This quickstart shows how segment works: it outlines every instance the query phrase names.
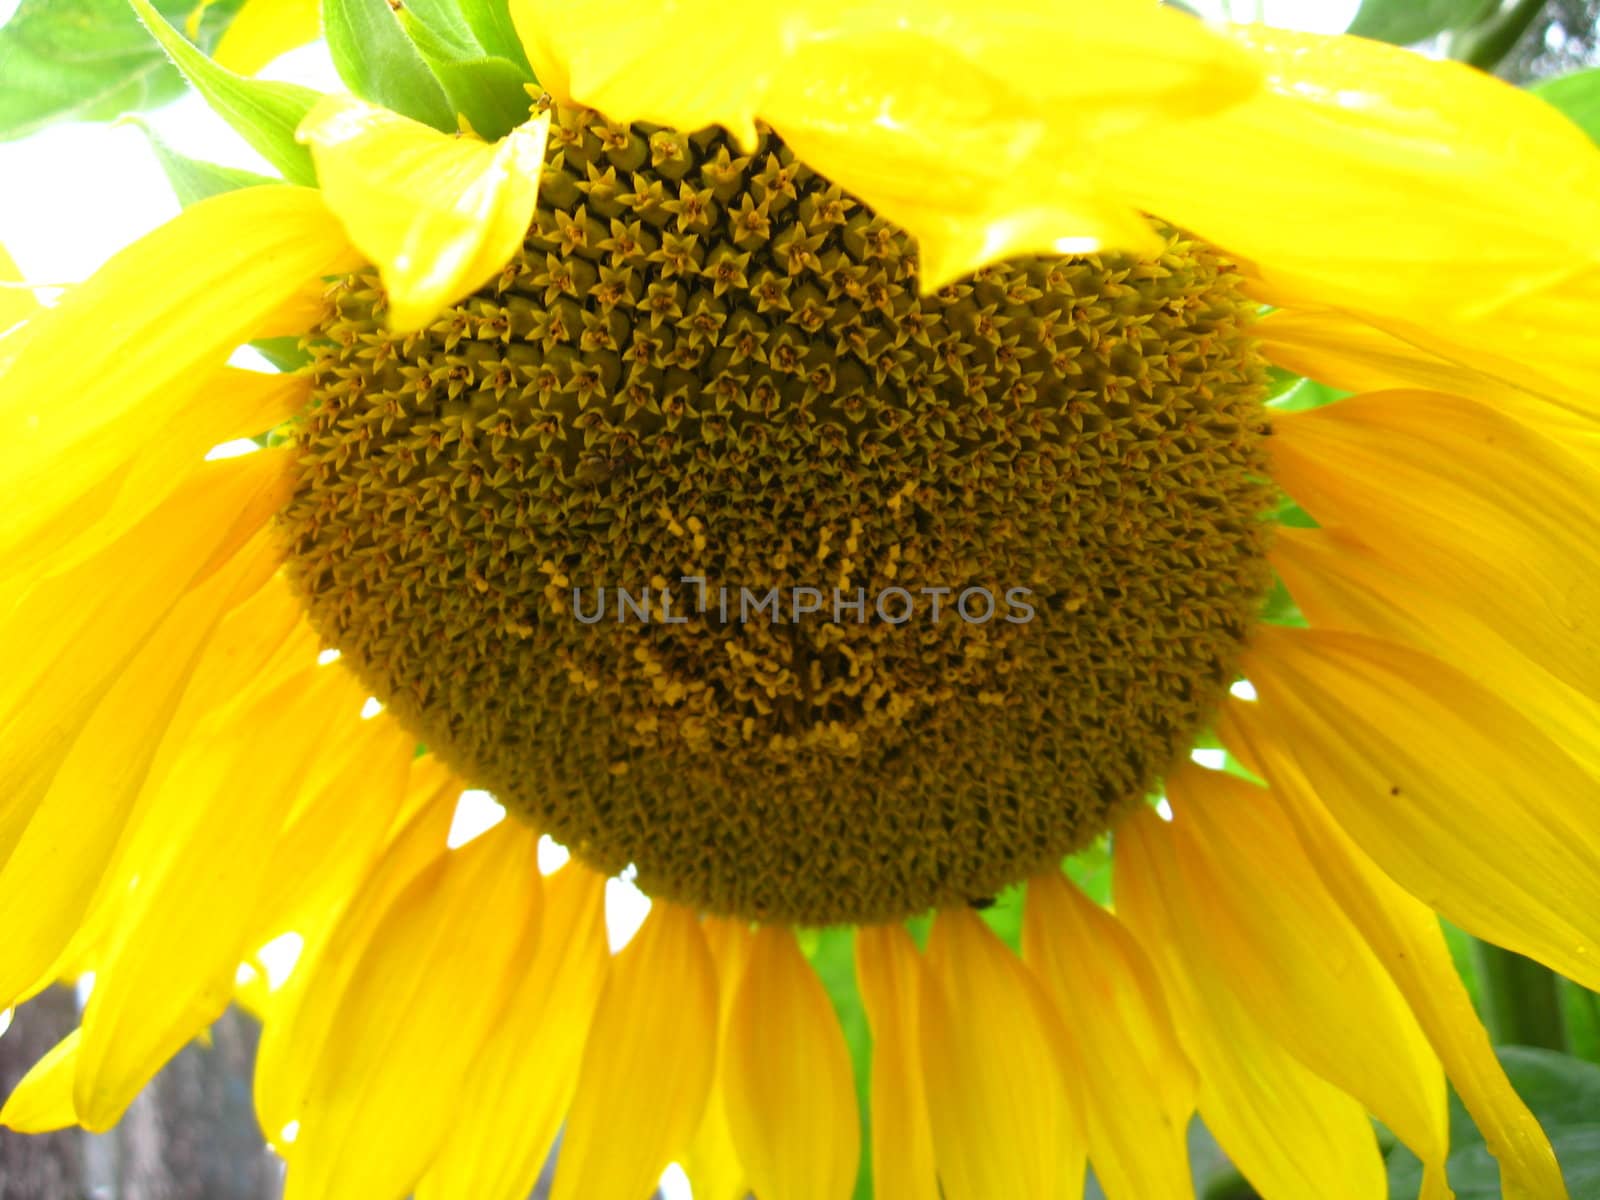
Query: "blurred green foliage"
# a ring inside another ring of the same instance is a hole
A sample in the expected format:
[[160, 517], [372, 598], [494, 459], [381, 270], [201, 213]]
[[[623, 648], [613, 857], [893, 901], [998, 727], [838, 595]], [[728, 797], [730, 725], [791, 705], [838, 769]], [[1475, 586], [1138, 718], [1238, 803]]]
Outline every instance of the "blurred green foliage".
[[[57, 121], [100, 121], [167, 103], [184, 92], [183, 78], [141, 24], [125, 0], [23, 0], [0, 33], [0, 141], [23, 137]], [[209, 53], [244, 0], [219, 0], [204, 11], [194, 42]], [[195, 6], [195, 0], [158, 0], [156, 8], [180, 28]]]

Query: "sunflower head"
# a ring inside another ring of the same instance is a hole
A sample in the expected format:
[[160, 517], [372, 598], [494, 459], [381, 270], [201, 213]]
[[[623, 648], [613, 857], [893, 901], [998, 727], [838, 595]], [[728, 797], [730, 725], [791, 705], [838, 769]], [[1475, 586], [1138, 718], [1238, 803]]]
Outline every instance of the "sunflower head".
[[282, 517], [293, 577], [320, 632], [427, 745], [529, 820], [608, 872], [634, 864], [646, 890], [722, 914], [808, 923], [879, 921], [994, 893], [1089, 842], [1149, 790], [1224, 694], [1267, 580], [1263, 380], [1236, 271], [1219, 251], [1170, 230], [1158, 256], [1016, 259], [922, 295], [910, 238], [801, 162], [769, 131], [745, 154], [723, 134], [614, 124], [587, 110], [557, 105], [537, 209], [522, 248], [489, 285], [411, 335], [385, 331], [383, 288], [367, 274], [340, 283], [316, 332], [315, 397], [298, 432], [299, 484]]
[[[251, 0], [236, 23], [313, 10], [358, 98], [317, 96], [232, 73], [135, 0], [161, 45], [295, 186], [201, 172], [213, 192], [47, 307], [0, 277], [0, 477], [22, 502], [0, 516], [0, 1009], [62, 977], [96, 977], [80, 1023], [7, 1098], [0, 1122], [24, 1129], [112, 1125], [155, 1071], [239, 993], [264, 1018], [253, 1100], [297, 1200], [521, 1200], [560, 1136], [554, 1200], [637, 1200], [677, 1161], [703, 1199], [844, 1200], [863, 1165], [857, 1090], [871, 1094], [871, 1172], [880, 1196], [961, 1200], [1075, 1195], [1088, 1160], [1109, 1200], [1187, 1196], [1196, 1113], [1264, 1200], [1377, 1200], [1387, 1187], [1373, 1116], [1423, 1162], [1425, 1200], [1468, 1189], [1450, 1145], [1449, 1080], [1521, 1200], [1566, 1200], [1549, 1142], [1493, 1057], [1435, 913], [1600, 988], [1600, 551], [1570, 516], [1600, 507], [1590, 327], [1600, 296], [1600, 154], [1549, 108], [1474, 74], [1369, 42], [1207, 26], [1145, 0], [757, 4], [732, 19], [717, 0], [431, 0], [402, 6]], [[649, 896], [641, 926], [614, 946], [605, 911], [618, 874]], [[1321, 382], [1316, 406], [1267, 395], [1268, 364]], [[466, 838], [466, 787], [492, 792], [511, 816]], [[279, 373], [230, 365], [242, 342], [280, 352], [302, 356]]]

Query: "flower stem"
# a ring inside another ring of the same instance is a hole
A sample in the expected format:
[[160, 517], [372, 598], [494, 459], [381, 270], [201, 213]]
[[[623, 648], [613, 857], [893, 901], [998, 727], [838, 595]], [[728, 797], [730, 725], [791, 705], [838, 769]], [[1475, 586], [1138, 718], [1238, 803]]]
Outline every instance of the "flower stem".
[[1478, 25], [1450, 36], [1447, 47], [1450, 57], [1490, 72], [1516, 44], [1526, 30], [1544, 9], [1546, 0], [1515, 0]]
[[1566, 1028], [1561, 1002], [1559, 977], [1543, 965], [1508, 950], [1479, 940], [1474, 944], [1480, 996], [1486, 1024], [1494, 1043], [1541, 1047], [1564, 1052], [1567, 1048]]

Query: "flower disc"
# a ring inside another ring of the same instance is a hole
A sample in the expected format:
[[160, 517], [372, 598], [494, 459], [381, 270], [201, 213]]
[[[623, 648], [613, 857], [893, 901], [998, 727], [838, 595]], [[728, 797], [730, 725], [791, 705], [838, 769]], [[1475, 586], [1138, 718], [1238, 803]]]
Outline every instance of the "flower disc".
[[615, 126], [587, 110], [559, 109], [534, 227], [498, 280], [415, 335], [386, 333], [382, 290], [370, 275], [337, 284], [316, 345], [317, 396], [299, 431], [300, 486], [283, 516], [294, 576], [315, 624], [387, 706], [461, 773], [605, 872], [634, 864], [644, 890], [714, 912], [805, 923], [877, 921], [990, 894], [1083, 846], [1156, 783], [1222, 697], [1267, 582], [1262, 377], [1236, 272], [1216, 250], [1172, 232], [1160, 259], [1024, 259], [919, 297], [911, 242], [801, 163], [771, 134], [747, 157], [722, 135]]

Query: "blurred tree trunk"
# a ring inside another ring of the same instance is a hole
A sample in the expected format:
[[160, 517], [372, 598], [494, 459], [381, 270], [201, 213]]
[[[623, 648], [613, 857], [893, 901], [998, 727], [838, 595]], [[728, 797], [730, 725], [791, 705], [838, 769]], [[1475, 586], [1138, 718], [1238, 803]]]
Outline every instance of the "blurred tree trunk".
[[[30, 1137], [0, 1131], [0, 1200], [255, 1200], [276, 1200], [281, 1194], [281, 1163], [266, 1150], [252, 1111], [251, 1081], [258, 1031], [253, 1020], [231, 1009], [211, 1029], [210, 1044], [194, 1043], [184, 1048], [137, 1098], [115, 1130], [99, 1137], [72, 1130]], [[78, 1023], [78, 1007], [72, 989], [55, 988], [18, 1011], [13, 1027], [0, 1040], [0, 1095], [7, 1095], [34, 1062]]]
[[1495, 69], [1496, 73], [1516, 83], [1524, 84], [1600, 64], [1600, 0], [1549, 0], [1539, 19], [1534, 21]]
[[281, 1163], [265, 1149], [251, 1105], [251, 1081], [258, 1031], [255, 1021], [232, 1008], [211, 1027], [210, 1046], [195, 1041], [180, 1052], [134, 1102], [115, 1132], [118, 1164], [115, 1195], [118, 1200], [275, 1200], [280, 1194]]
[[[0, 1130], [0, 1200], [80, 1200], [87, 1195], [83, 1138], [76, 1130], [30, 1137]], [[7, 1096], [35, 1062], [78, 1024], [77, 1000], [71, 988], [57, 987], [44, 993], [16, 1013], [11, 1027], [0, 1039], [0, 1096]]]

